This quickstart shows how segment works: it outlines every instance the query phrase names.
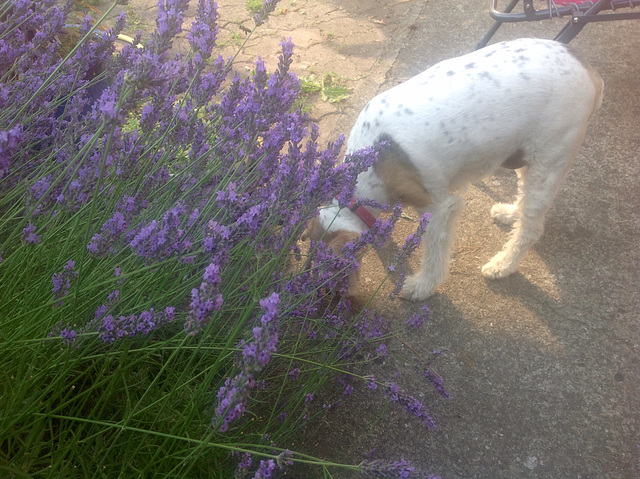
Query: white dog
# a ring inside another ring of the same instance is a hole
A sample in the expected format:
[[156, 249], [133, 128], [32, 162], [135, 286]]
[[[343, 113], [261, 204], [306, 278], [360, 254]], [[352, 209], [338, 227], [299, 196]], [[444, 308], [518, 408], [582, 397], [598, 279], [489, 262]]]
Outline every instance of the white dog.
[[[504, 249], [483, 266], [482, 273], [486, 278], [503, 278], [515, 272], [523, 256], [541, 236], [545, 216], [574, 159], [586, 133], [587, 122], [602, 102], [603, 82], [599, 74], [579, 60], [565, 44], [539, 39], [521, 39], [496, 44], [463, 56], [444, 61], [372, 99], [360, 114], [348, 140], [347, 153], [386, 141], [376, 164], [358, 176], [355, 199], [372, 199], [384, 204], [394, 204], [398, 201], [432, 215], [424, 237], [424, 254], [420, 271], [405, 281], [403, 297], [420, 301], [432, 295], [447, 276], [454, 225], [463, 207], [462, 194], [469, 184], [494, 173], [501, 166], [518, 170], [518, 195], [514, 204], [495, 204], [490, 214], [497, 222], [514, 225], [512, 234]], [[339, 205], [335, 200], [310, 222], [306, 235], [312, 239], [322, 239], [339, 252], [343, 245], [364, 231], [381, 211], [355, 204]]]

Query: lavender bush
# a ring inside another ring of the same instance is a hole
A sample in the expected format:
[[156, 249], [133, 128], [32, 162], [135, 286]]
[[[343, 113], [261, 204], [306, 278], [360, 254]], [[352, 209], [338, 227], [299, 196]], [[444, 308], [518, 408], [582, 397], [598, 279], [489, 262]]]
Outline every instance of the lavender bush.
[[[368, 246], [384, 243], [400, 213], [398, 209], [337, 257], [321, 242], [302, 252], [297, 245], [304, 226], [320, 205], [335, 197], [346, 201], [353, 190], [356, 175], [375, 161], [375, 150], [366, 150], [338, 163], [342, 139], [320, 149], [317, 127], [292, 108], [301, 84], [289, 70], [294, 52], [291, 40], [284, 39], [278, 65], [271, 74], [260, 59], [249, 79], [233, 74], [232, 61], [214, 55], [218, 19], [215, 2], [199, 0], [196, 19], [188, 28], [189, 53], [177, 54], [172, 50], [174, 37], [182, 31], [187, 0], [159, 0], [157, 27], [142, 47], [142, 34], [116, 52], [113, 42], [126, 25], [122, 14], [106, 32], [87, 16], [78, 27], [81, 39], [68, 51], [61, 50], [59, 40], [74, 2], [12, 0], [0, 2], [0, 385], [0, 470], [12, 476], [89, 477], [163, 475], [171, 477], [231, 477], [273, 477], [293, 462], [344, 467], [376, 478], [395, 470], [399, 477], [418, 477], [409, 463], [366, 463], [352, 466], [329, 463], [286, 449], [296, 431], [323, 408], [313, 402], [321, 385], [339, 373], [347, 373], [353, 353], [369, 347], [370, 358], [387, 353], [378, 342], [389, 334], [369, 312], [347, 322], [349, 302], [338, 297]], [[395, 386], [380, 382], [381, 389], [431, 427], [431, 419], [417, 400]], [[267, 0], [255, 20], [262, 24], [277, 2]], [[118, 7], [114, 1], [105, 17]]]

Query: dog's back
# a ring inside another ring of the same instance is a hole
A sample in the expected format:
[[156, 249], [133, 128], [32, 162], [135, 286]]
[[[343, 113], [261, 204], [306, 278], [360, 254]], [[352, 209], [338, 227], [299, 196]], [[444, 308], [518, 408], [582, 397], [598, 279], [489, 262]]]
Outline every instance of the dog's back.
[[[534, 153], [564, 142], [568, 136], [583, 136], [589, 117], [597, 110], [602, 100], [603, 84], [599, 75], [579, 60], [567, 46], [553, 41], [534, 39], [522, 39], [497, 44], [463, 56], [444, 61], [403, 83], [375, 97], [363, 110], [351, 132], [347, 147], [349, 153], [387, 138], [393, 141], [418, 171], [426, 189], [433, 195], [441, 188], [453, 189], [492, 173], [503, 163], [526, 157], [528, 162], [547, 159]], [[377, 191], [362, 191], [363, 196], [378, 197]], [[394, 200], [384, 195], [379, 200]], [[367, 173], [363, 176], [365, 190]]]

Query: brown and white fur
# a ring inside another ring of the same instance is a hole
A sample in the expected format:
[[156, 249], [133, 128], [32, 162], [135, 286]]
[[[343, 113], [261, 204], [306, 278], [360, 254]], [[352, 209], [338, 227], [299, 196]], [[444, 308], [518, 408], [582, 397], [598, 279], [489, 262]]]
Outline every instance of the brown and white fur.
[[[424, 237], [421, 271], [407, 279], [402, 294], [408, 299], [422, 300], [432, 295], [447, 276], [454, 225], [463, 207], [462, 195], [469, 184], [492, 174], [501, 166], [517, 169], [518, 195], [514, 204], [494, 204], [490, 215], [499, 223], [513, 225], [513, 233], [504, 248], [482, 267], [482, 274], [488, 278], [503, 278], [515, 272], [523, 256], [542, 235], [544, 218], [576, 155], [585, 136], [588, 120], [602, 103], [603, 83], [599, 74], [580, 61], [565, 44], [541, 39], [521, 39], [496, 44], [463, 56], [444, 61], [372, 99], [358, 117], [347, 144], [347, 154], [386, 140], [389, 144], [380, 154], [377, 164], [358, 176], [355, 197], [370, 199], [386, 204], [394, 204], [399, 200], [421, 212], [431, 212], [431, 219]], [[309, 225], [307, 236], [329, 242], [336, 251], [367, 228], [349, 208], [341, 208], [335, 200], [330, 206], [322, 209]], [[375, 216], [381, 212], [370, 209]]]

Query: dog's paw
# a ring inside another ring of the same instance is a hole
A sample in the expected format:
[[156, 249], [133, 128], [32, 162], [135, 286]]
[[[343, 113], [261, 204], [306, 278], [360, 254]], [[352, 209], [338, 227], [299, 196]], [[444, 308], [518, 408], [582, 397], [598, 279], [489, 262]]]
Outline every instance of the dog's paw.
[[518, 215], [517, 206], [513, 204], [497, 203], [491, 209], [490, 213], [492, 218], [497, 222], [504, 225], [512, 225], [516, 220]]
[[508, 260], [505, 252], [500, 252], [494, 256], [491, 260], [482, 267], [481, 272], [484, 277], [490, 279], [495, 279], [504, 278], [512, 274], [517, 270], [518, 264]]
[[434, 294], [438, 285], [434, 281], [419, 274], [415, 274], [406, 279], [400, 296], [401, 298], [413, 301], [419, 301], [424, 300]]

